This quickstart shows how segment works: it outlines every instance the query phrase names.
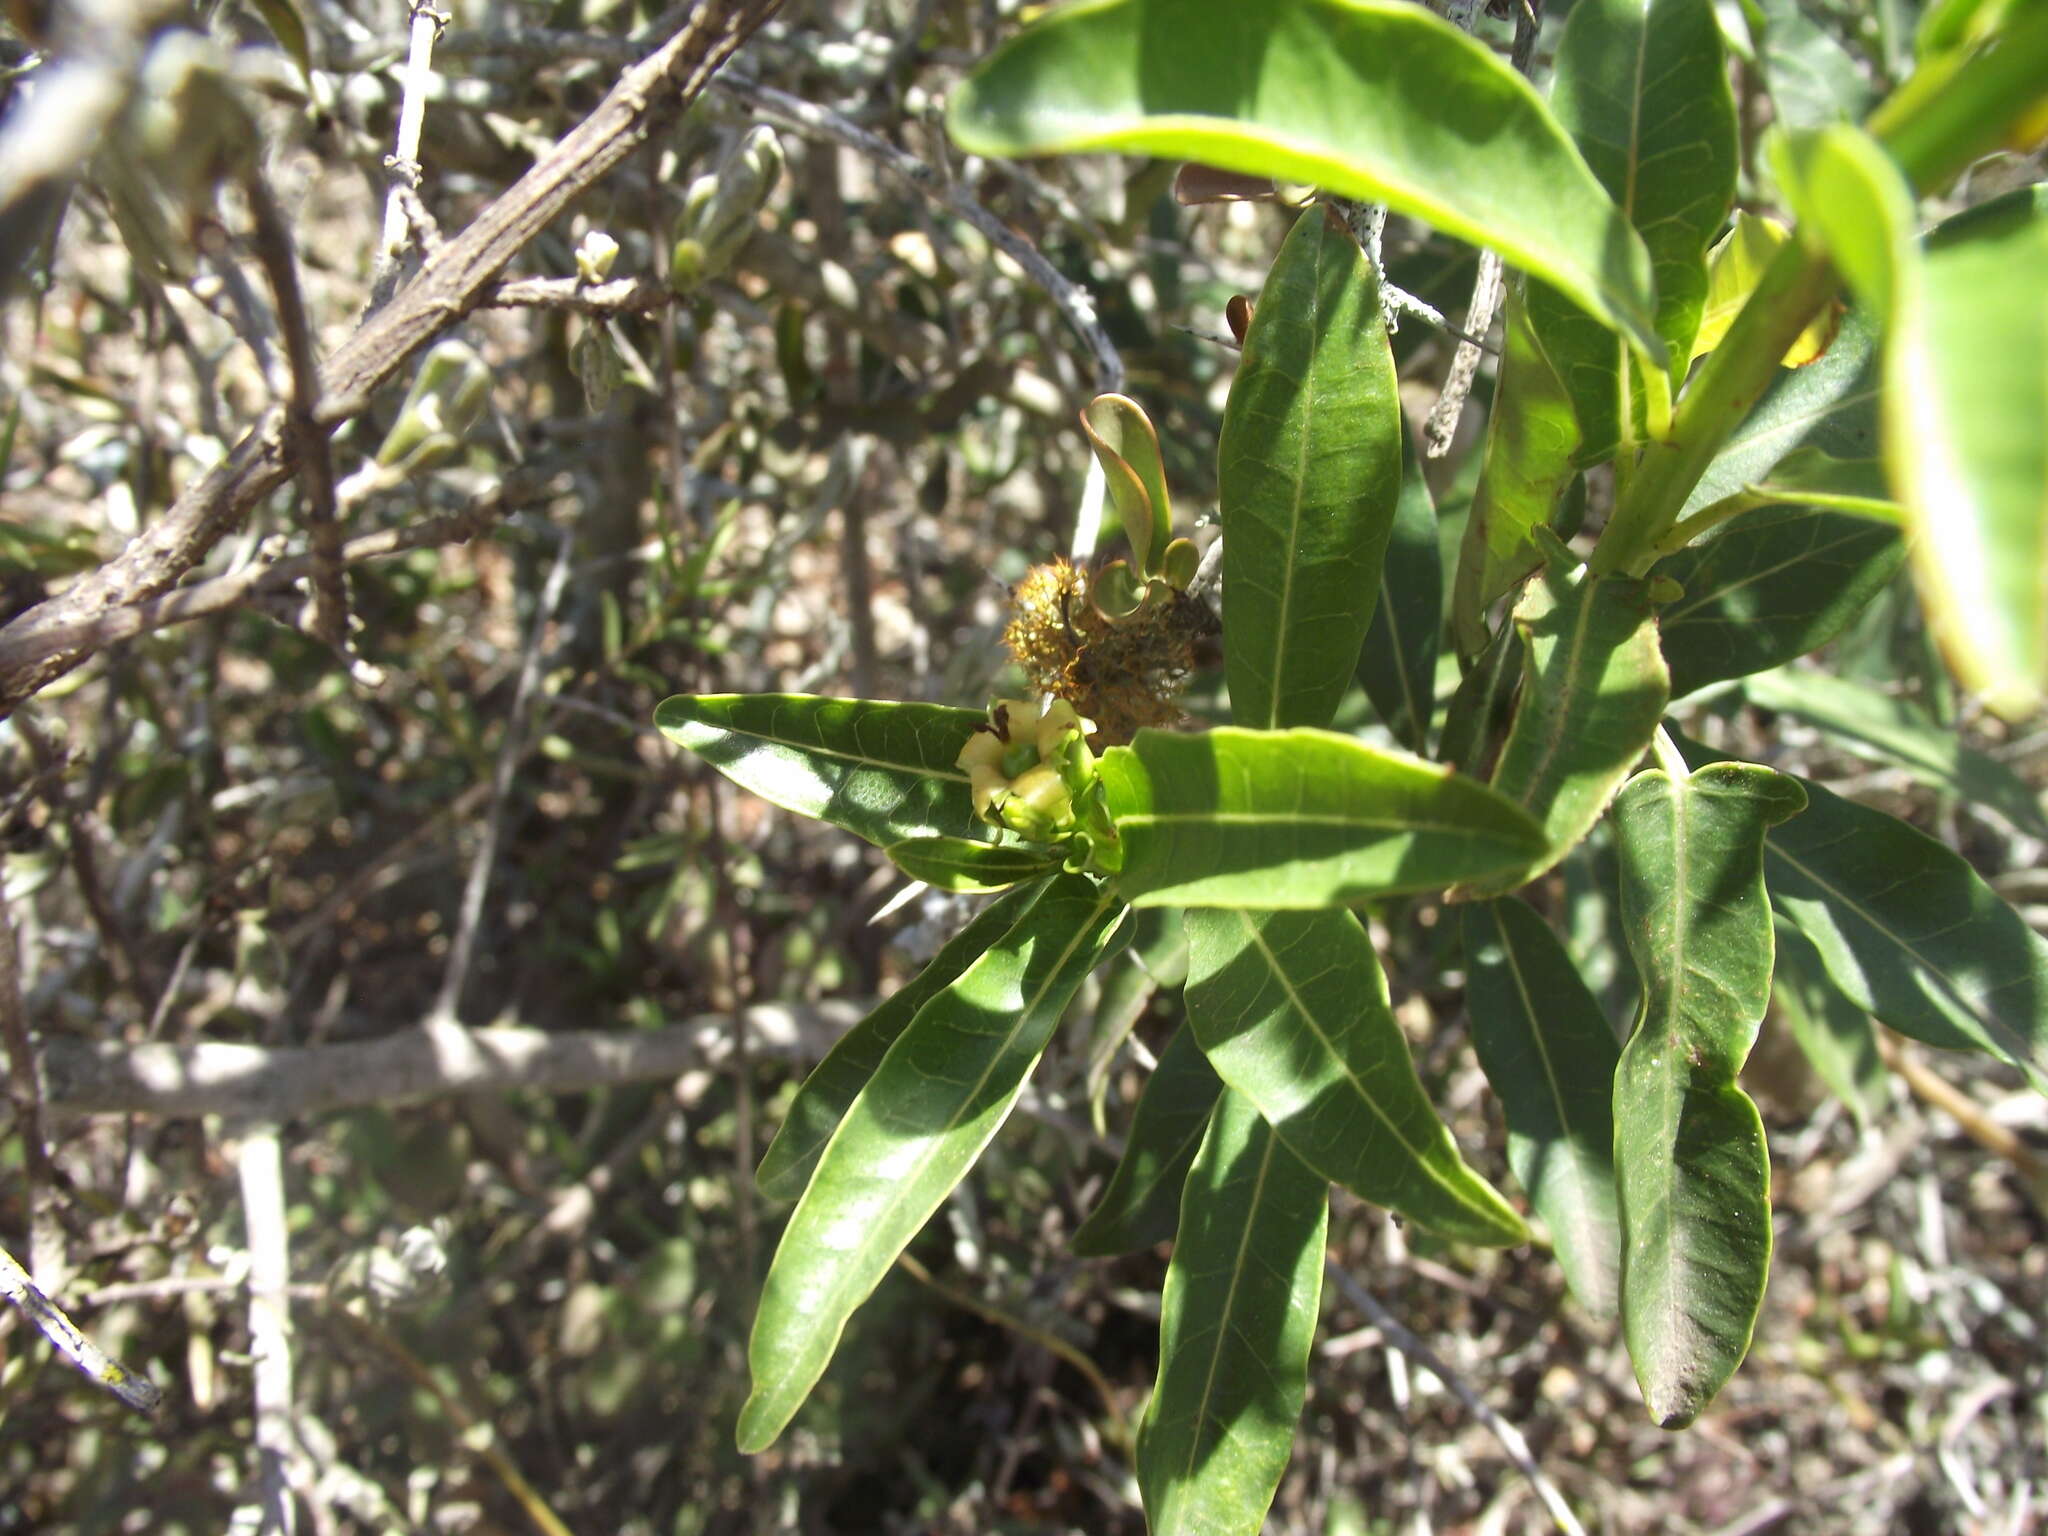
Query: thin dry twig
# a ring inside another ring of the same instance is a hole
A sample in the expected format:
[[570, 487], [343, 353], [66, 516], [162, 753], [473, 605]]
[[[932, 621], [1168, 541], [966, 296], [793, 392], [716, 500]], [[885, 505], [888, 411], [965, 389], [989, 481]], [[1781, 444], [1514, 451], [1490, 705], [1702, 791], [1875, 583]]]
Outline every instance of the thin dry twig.
[[293, 1370], [289, 1291], [290, 1255], [278, 1123], [265, 1119], [242, 1125], [235, 1155], [249, 1257], [248, 1309], [261, 1531], [291, 1534], [296, 1528], [296, 1506], [292, 1491], [292, 1473], [299, 1456], [293, 1429]]
[[404, 192], [416, 193], [424, 176], [419, 158], [426, 98], [430, 81], [433, 47], [450, 18], [427, 0], [411, 0], [407, 58], [402, 77], [400, 109], [394, 152], [385, 162], [392, 181], [385, 208], [382, 233], [373, 261], [369, 307], [372, 312], [389, 302], [396, 290], [402, 270], [404, 252], [411, 223]]

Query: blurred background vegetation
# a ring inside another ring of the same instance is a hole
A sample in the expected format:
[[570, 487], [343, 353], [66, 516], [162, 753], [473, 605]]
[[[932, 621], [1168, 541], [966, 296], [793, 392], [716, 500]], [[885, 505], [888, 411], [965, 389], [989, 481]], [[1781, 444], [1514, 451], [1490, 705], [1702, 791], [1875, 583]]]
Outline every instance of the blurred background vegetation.
[[[285, 590], [111, 645], [0, 723], [0, 844], [26, 1017], [41, 1043], [330, 1049], [397, 1036], [430, 1019], [696, 1041], [684, 1069], [580, 1092], [437, 1096], [292, 1117], [281, 1134], [293, 1325], [288, 1476], [298, 1527], [317, 1532], [1141, 1532], [1123, 1441], [1152, 1377], [1163, 1250], [1108, 1264], [1068, 1257], [1151, 1058], [1178, 1020], [1176, 935], [1156, 927], [1082, 1001], [1009, 1130], [864, 1311], [792, 1437], [750, 1462], [731, 1449], [754, 1299], [784, 1211], [756, 1195], [750, 1173], [794, 1083], [845, 1022], [906, 977], [960, 918], [956, 903], [915, 897], [871, 848], [733, 792], [648, 725], [667, 693], [784, 690], [978, 704], [1005, 689], [1006, 585], [1069, 545], [1087, 456], [1074, 414], [1099, 386], [1097, 363], [1037, 282], [943, 201], [971, 197], [1086, 290], [1164, 444], [1183, 529], [1214, 505], [1214, 443], [1233, 362], [1224, 306], [1257, 289], [1288, 215], [1266, 204], [1178, 205], [1170, 166], [1102, 157], [1030, 167], [963, 161], [936, 126], [947, 86], [1034, 7], [1003, 0], [790, 0], [738, 57], [744, 77], [825, 107], [929, 169], [928, 187], [735, 89], [714, 90], [529, 245], [508, 277], [556, 280], [547, 300], [485, 308], [453, 328], [488, 378], [473, 424], [434, 462], [374, 473], [405, 388], [385, 390], [334, 439], [348, 539], [459, 517], [468, 537], [351, 563], [348, 654], [320, 638]], [[1783, 994], [1747, 1078], [1771, 1122], [1780, 1251], [1753, 1359], [1696, 1429], [1671, 1437], [1647, 1424], [1615, 1330], [1576, 1314], [1547, 1255], [1453, 1249], [1340, 1203], [1332, 1241], [1350, 1271], [1527, 1441], [1591, 1530], [2022, 1533], [2048, 1508], [2048, 1119], [2014, 1074], [1976, 1057], [1885, 1066], [1827, 1046], [1827, 1021]], [[46, 1208], [37, 1275], [93, 1337], [166, 1390], [154, 1422], [94, 1391], [15, 1314], [0, 1322], [0, 1532], [206, 1532], [263, 1525], [248, 1293], [253, 1227], [233, 1114], [74, 1114], [47, 1088], [40, 1168], [17, 1059], [0, 1165], [0, 1227], [14, 1251]], [[0, 621], [116, 554], [280, 396], [279, 335], [244, 182], [170, 176], [125, 119], [69, 195], [11, 236], [0, 354]], [[369, 296], [411, 17], [390, 0], [231, 0], [173, 18], [218, 45], [197, 67], [241, 103], [296, 241], [304, 300], [323, 356], [356, 329]], [[1331, 1292], [1302, 1435], [1271, 1528], [1334, 1535], [1551, 1529], [1496, 1438], [1341, 1292]], [[1902, 585], [1836, 648], [1832, 668], [1892, 698], [1922, 743], [1969, 741], [2023, 788], [2000, 809], [1895, 740], [1858, 759], [1823, 754], [1801, 715], [1709, 699], [1717, 735], [1905, 816], [1967, 853], [2040, 928], [2048, 914], [2039, 825], [2048, 736], [1960, 715]], [[677, 22], [604, 0], [465, 2], [435, 46], [417, 205], [456, 232]], [[1497, 1178], [1505, 1155], [1456, 999], [1420, 988], [1428, 925], [1378, 934], [1420, 1068], [1476, 1163]], [[760, 121], [777, 127], [787, 163], [724, 271], [673, 301], [663, 281], [686, 191]], [[1471, 253], [1398, 225], [1388, 239], [1394, 280], [1457, 315], [1471, 284]], [[281, 490], [212, 552], [207, 577], [305, 548], [297, 494]], [[1866, 84], [1891, 67], [1869, 11], [1809, 4], [1829, 65]], [[1605, 955], [1617, 1020], [1633, 1000], [1592, 888], [1567, 865], [1556, 886], [1581, 955]], [[1453, 546], [1489, 391], [1483, 377], [1451, 455], [1429, 469]], [[50, 12], [18, 4], [0, 53], [10, 93], [48, 67]], [[1395, 341], [1418, 419], [1442, 382], [1451, 343], [1411, 320]], [[611, 279], [651, 279], [615, 305], [564, 297], [594, 231], [619, 243]]]

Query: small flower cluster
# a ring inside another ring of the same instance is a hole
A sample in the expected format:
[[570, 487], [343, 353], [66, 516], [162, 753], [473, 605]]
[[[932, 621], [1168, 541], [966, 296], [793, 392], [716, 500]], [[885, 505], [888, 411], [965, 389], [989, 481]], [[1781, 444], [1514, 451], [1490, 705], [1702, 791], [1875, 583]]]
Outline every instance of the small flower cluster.
[[1042, 708], [1028, 701], [1000, 700], [990, 707], [988, 721], [976, 729], [959, 755], [956, 766], [968, 773], [974, 810], [985, 821], [1029, 841], [1063, 847], [1069, 868], [1111, 872], [1120, 865], [1116, 835], [1102, 803], [1094, 756], [1086, 742], [1094, 727], [1065, 699], [1054, 699]]

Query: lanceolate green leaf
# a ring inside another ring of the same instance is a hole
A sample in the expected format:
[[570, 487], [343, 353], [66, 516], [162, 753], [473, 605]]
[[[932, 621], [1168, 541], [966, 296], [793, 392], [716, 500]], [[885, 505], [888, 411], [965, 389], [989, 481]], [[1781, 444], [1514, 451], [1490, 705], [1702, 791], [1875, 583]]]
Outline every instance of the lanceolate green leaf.
[[1100, 761], [1106, 801], [1125, 850], [1119, 888], [1137, 905], [1309, 908], [1343, 905], [1383, 895], [1432, 889], [1525, 865], [1545, 850], [1543, 835], [1525, 814], [1481, 784], [1405, 754], [1379, 751], [1334, 733], [1301, 729], [1281, 732], [1221, 728], [1197, 735], [1141, 730], [1131, 748], [1111, 748]]
[[941, 890], [972, 892], [1002, 889], [1052, 872], [1060, 868], [1060, 857], [1041, 845], [998, 845], [974, 839], [947, 837], [924, 837], [890, 843], [884, 850], [889, 860], [910, 877]]
[[1111, 150], [1189, 160], [1387, 203], [1450, 234], [1497, 249], [1510, 263], [1540, 275], [1662, 360], [1651, 320], [1652, 286], [1648, 254], [1533, 90], [1491, 50], [1416, 6], [1371, 0], [1081, 0], [1006, 44], [953, 94], [948, 121], [956, 141], [972, 152], [1008, 156]]
[[1327, 1182], [1293, 1155], [1245, 1097], [1225, 1091], [1186, 1183], [1177, 1241], [1162, 1296], [1160, 1376], [1139, 1434], [1137, 1475], [1152, 1536], [1257, 1536], [1284, 1470], [1305, 1396], [1308, 1360], [1319, 1306], [1328, 1211]]
[[822, 1373], [850, 1316], [974, 1162], [1007, 1116], [1063, 1010], [1091, 968], [1124, 939], [1128, 914], [1113, 895], [1082, 875], [1063, 875], [1047, 886], [1005, 936], [918, 1011], [841, 1120], [790, 1220], [765, 1283], [749, 1349], [754, 1389], [741, 1415], [737, 1442], [746, 1453], [762, 1450], [779, 1435]]
[[1862, 517], [1789, 505], [1745, 513], [1719, 533], [1660, 562], [1652, 574], [1675, 581], [1684, 594], [1659, 612], [1659, 631], [1674, 698], [1711, 683], [1760, 672], [1804, 654], [1834, 638], [1896, 574], [1906, 555], [1898, 530]]
[[1797, 716], [1823, 729], [1833, 743], [1868, 760], [1901, 766], [1924, 784], [1996, 814], [2033, 837], [2048, 839], [2048, 816], [2044, 816], [2040, 796], [2006, 764], [1963, 743], [1957, 730], [1934, 719], [1917, 702], [1880, 691], [1876, 687], [1812, 670], [1788, 668], [1752, 676], [1744, 683], [1744, 695], [1757, 706]]
[[1462, 907], [1472, 1033], [1478, 1056], [1508, 1119], [1510, 1163], [1547, 1226], [1568, 1283], [1581, 1305], [1598, 1317], [1612, 1314], [1616, 1307], [1621, 1259], [1614, 1168], [1613, 1082], [1620, 1051], [1612, 1030], [1560, 941], [1541, 917], [1519, 900], [1504, 899]]
[[1463, 774], [1482, 779], [1488, 776], [1512, 720], [1513, 705], [1523, 676], [1524, 661], [1522, 636], [1511, 622], [1503, 622], [1462, 678], [1448, 706], [1438, 753], [1439, 759]]
[[1475, 893], [1496, 893], [1527, 881], [1562, 858], [1596, 822], [1625, 776], [1646, 751], [1668, 701], [1668, 675], [1659, 651], [1654, 612], [1642, 582], [1546, 567], [1525, 589], [1512, 618], [1523, 639], [1524, 681], [1509, 735], [1491, 781], [1496, 792], [1522, 806], [1545, 830], [1550, 848], [1535, 864], [1492, 881], [1472, 882]]
[[1107, 1257], [1143, 1249], [1175, 1236], [1185, 1181], [1223, 1086], [1189, 1027], [1182, 1026], [1169, 1041], [1139, 1099], [1120, 1162], [1094, 1210], [1070, 1240], [1071, 1251], [1079, 1257]]
[[756, 1173], [756, 1186], [770, 1199], [795, 1200], [801, 1195], [831, 1134], [900, 1034], [923, 1005], [953, 983], [963, 971], [1001, 938], [1039, 895], [1038, 886], [1003, 893], [976, 915], [911, 981], [907, 982], [839, 1040], [804, 1080]]
[[1400, 403], [1375, 273], [1352, 236], [1322, 207], [1301, 214], [1272, 268], [1250, 326], [1224, 415], [1219, 446], [1219, 495], [1225, 537], [1223, 563], [1228, 686], [1235, 720], [1254, 727], [1327, 726], [1352, 678], [1372, 611], [1401, 484]]
[[1400, 491], [1357, 675], [1375, 709], [1402, 746], [1425, 755], [1435, 707], [1435, 679], [1442, 624], [1443, 581], [1439, 524], [1412, 438], [1404, 427]]
[[1623, 918], [1645, 994], [1614, 1082], [1615, 1161], [1623, 1235], [1621, 1309], [1628, 1346], [1650, 1415], [1663, 1428], [1690, 1424], [1732, 1374], [1746, 1352], [1765, 1288], [1771, 1244], [1768, 1162], [1759, 1112], [1735, 1082], [1767, 1005], [1772, 967], [1772, 928], [1762, 875], [1765, 830], [1798, 814], [1805, 800], [1796, 781], [1757, 765], [1718, 762], [1677, 781], [1659, 770], [1640, 775], [1615, 799], [1614, 822], [1621, 859]]
[[1324, 1177], [1449, 1239], [1507, 1247], [1528, 1240], [1527, 1228], [1509, 1204], [1466, 1164], [1416, 1076], [1404, 1037], [1393, 1016], [1385, 977], [1358, 918], [1348, 912], [1191, 911], [1185, 914], [1191, 951], [1187, 1003], [1190, 1024], [1216, 1070], [1233, 1091], [1250, 1100], [1298, 1157]]
[[932, 705], [763, 694], [670, 697], [656, 708], [655, 723], [670, 740], [701, 755], [735, 783], [784, 808], [829, 822], [881, 846], [919, 836], [976, 837], [988, 830], [973, 814], [967, 774], [954, 765], [969, 736], [986, 718], [980, 712]]
[[1172, 534], [1171, 507], [1156, 430], [1139, 404], [1122, 395], [1101, 395], [1080, 413], [1083, 428], [1105, 475], [1108, 488], [1132, 550], [1134, 564], [1140, 577], [1153, 575]]
[[[1559, 41], [1552, 109], [1651, 253], [1657, 288], [1657, 327], [1681, 371], [1705, 304], [1708, 249], [1732, 202], [1737, 170], [1736, 111], [1711, 0], [1578, 0]], [[1602, 460], [1668, 421], [1673, 378], [1661, 371], [1646, 373], [1630, 351], [1554, 291], [1532, 284], [1529, 315], [1572, 395], [1583, 435], [1580, 464]]]
[[1866, 1010], [1849, 1001], [1827, 978], [1818, 954], [1797, 928], [1781, 917], [1775, 926], [1776, 952], [1772, 994], [1774, 1012], [1788, 1025], [1799, 1047], [1820, 1078], [1851, 1113], [1859, 1127], [1868, 1129], [1884, 1115], [1889, 1074], [1879, 1052], [1875, 1025]]

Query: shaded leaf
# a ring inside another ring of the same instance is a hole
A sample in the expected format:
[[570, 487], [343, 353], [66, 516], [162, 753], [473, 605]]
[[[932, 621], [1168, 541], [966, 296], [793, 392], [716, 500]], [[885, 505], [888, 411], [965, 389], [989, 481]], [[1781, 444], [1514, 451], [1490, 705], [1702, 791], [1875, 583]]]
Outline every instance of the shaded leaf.
[[1081, 413], [1081, 423], [1105, 475], [1106, 483], [1133, 553], [1133, 563], [1141, 577], [1153, 574], [1172, 535], [1171, 507], [1157, 435], [1149, 418], [1137, 403], [1122, 395], [1107, 394], [1096, 397]]
[[1234, 717], [1242, 724], [1269, 727], [1328, 725], [1356, 669], [1376, 595], [1401, 483], [1400, 404], [1376, 275], [1352, 236], [1319, 205], [1301, 214], [1273, 266], [1252, 320], [1224, 415], [1218, 452], [1218, 486], [1224, 532], [1223, 580], [1227, 678]]
[[955, 765], [961, 749], [986, 717], [980, 712], [925, 704], [826, 699], [807, 695], [672, 696], [656, 707], [655, 724], [670, 740], [699, 754], [736, 783], [778, 806], [826, 821], [882, 846], [919, 836], [977, 837], [988, 829], [972, 812], [967, 773]]
[[1041, 845], [998, 844], [958, 837], [923, 837], [891, 843], [884, 850], [887, 858], [908, 876], [943, 891], [966, 892], [999, 890], [1052, 872], [1060, 867], [1061, 859]]
[[890, 1047], [922, 1006], [942, 991], [1004, 935], [1040, 894], [1036, 887], [1007, 892], [988, 904], [912, 979], [899, 988], [836, 1042], [802, 1083], [756, 1173], [757, 1188], [770, 1199], [793, 1200], [801, 1196], [827, 1141]]
[[1503, 899], [1462, 907], [1468, 974], [1468, 1004], [1475, 1049], [1508, 1121], [1510, 1164], [1548, 1227], [1561, 1266], [1576, 1300], [1595, 1316], [1610, 1316], [1616, 1308], [1621, 1260], [1614, 1166], [1613, 1080], [1621, 1051], [1599, 1006], [1560, 941], [1541, 917], [1519, 900]]
[[1519, 810], [1477, 782], [1406, 754], [1380, 751], [1334, 733], [1300, 729], [1277, 733], [1223, 728], [1195, 736], [1143, 730], [1129, 748], [1111, 748], [1100, 761], [1107, 805], [1125, 849], [1119, 888], [1135, 904], [1296, 908], [1337, 906], [1381, 895], [1431, 889], [1524, 865], [1545, 850], [1541, 831]]
[[1306, 1391], [1308, 1359], [1319, 1307], [1328, 1211], [1327, 1183], [1293, 1155], [1248, 1100], [1227, 1090], [1219, 1100], [1185, 1188], [1179, 1231], [1162, 1298], [1160, 1374], [1140, 1431], [1136, 1469], [1153, 1536], [1257, 1536], [1287, 1463]]
[[1252, 7], [1233, 0], [1098, 0], [1064, 8], [1002, 47], [952, 94], [948, 122], [955, 140], [971, 152], [1007, 156], [1110, 150], [1188, 160], [1386, 203], [1454, 235], [1498, 250], [1509, 263], [1540, 275], [1662, 360], [1651, 319], [1653, 299], [1648, 254], [1533, 90], [1493, 51], [1419, 8], [1376, 0], [1270, 0]]
[[758, 1452], [777, 1438], [828, 1364], [846, 1322], [977, 1158], [1007, 1116], [1058, 1020], [1090, 969], [1125, 939], [1128, 913], [1113, 895], [1082, 875], [1063, 875], [1048, 885], [1004, 937], [920, 1008], [848, 1109], [787, 1225], [763, 1288], [748, 1352], [754, 1387], [739, 1419], [738, 1442], [743, 1452]]
[[1716, 762], [1679, 781], [1659, 770], [1638, 775], [1614, 802], [1624, 924], [1645, 993], [1614, 1081], [1615, 1160], [1623, 1238], [1621, 1306], [1626, 1339], [1649, 1414], [1664, 1429], [1688, 1425], [1725, 1384], [1746, 1353], [1765, 1289], [1772, 1241], [1768, 1162], [1759, 1112], [1735, 1081], [1767, 1005], [1774, 947], [1763, 876], [1764, 832], [1798, 813], [1805, 801], [1796, 781], [1758, 765]]
[[1889, 1073], [1879, 1052], [1875, 1025], [1867, 1012], [1848, 1000], [1829, 982], [1816, 950], [1797, 928], [1781, 917], [1775, 925], [1776, 956], [1772, 990], [1773, 1007], [1790, 1029], [1802, 1053], [1828, 1088], [1849, 1110], [1859, 1127], [1868, 1130], [1885, 1113]]
[[1251, 1101], [1297, 1156], [1326, 1178], [1449, 1239], [1506, 1247], [1528, 1240], [1527, 1228], [1508, 1202], [1467, 1166], [1418, 1079], [1403, 1035], [1392, 1013], [1385, 977], [1362, 926], [1352, 912], [1190, 911], [1185, 914], [1190, 948], [1188, 1019], [1216, 1071], [1233, 1090]]
[[1185, 1182], [1223, 1086], [1188, 1026], [1181, 1027], [1168, 1042], [1138, 1101], [1121, 1160], [1093, 1211], [1072, 1236], [1069, 1249], [1079, 1257], [1108, 1257], [1147, 1248], [1175, 1236]]
[[1860, 120], [1874, 102], [1874, 92], [1861, 66], [1829, 29], [1805, 14], [1798, 0], [1742, 0], [1742, 8], [1763, 84], [1771, 100], [1775, 120], [1792, 128], [1814, 128], [1833, 122]]
[[1714, 536], [1664, 559], [1652, 573], [1677, 582], [1684, 594], [1659, 612], [1660, 637], [1675, 699], [1715, 681], [1760, 672], [1811, 651], [1835, 637], [1894, 576], [1905, 559], [1904, 543], [1895, 528], [1847, 514], [1791, 506], [1765, 508], [1744, 514]]
[[1443, 575], [1438, 521], [1411, 435], [1403, 425], [1400, 487], [1357, 676], [1379, 715], [1401, 745], [1418, 754], [1426, 753], [1435, 707], [1435, 678], [1442, 626]]
[[1448, 706], [1437, 757], [1467, 776], [1486, 778], [1513, 717], [1513, 706], [1521, 681], [1524, 662], [1521, 636], [1514, 624], [1504, 621], [1459, 683]]

